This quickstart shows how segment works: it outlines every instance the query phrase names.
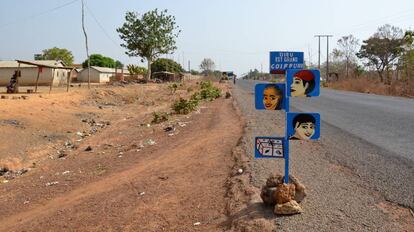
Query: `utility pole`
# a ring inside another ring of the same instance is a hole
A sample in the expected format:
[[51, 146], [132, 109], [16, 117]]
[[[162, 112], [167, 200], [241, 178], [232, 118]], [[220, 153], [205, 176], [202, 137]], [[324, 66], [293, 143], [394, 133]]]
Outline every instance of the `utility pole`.
[[334, 35], [315, 35], [315, 37], [318, 37], [318, 69], [320, 69], [320, 38], [322, 37], [326, 37], [327, 39], [327, 58], [326, 77], [326, 81], [328, 81], [329, 73], [329, 37], [331, 37]]
[[191, 72], [190, 64], [190, 60], [188, 60], [188, 71]]
[[318, 37], [318, 69], [320, 69], [320, 38], [324, 35], [315, 35], [315, 37]]
[[327, 65], [326, 69], [327, 67], [326, 81], [328, 81], [329, 75], [329, 37], [332, 37], [332, 35], [328, 35], [327, 37], [326, 35], [327, 41]]
[[88, 89], [90, 89], [90, 59], [88, 45], [88, 41], [86, 32], [84, 22], [84, 0], [82, 0], [82, 28], [84, 33], [85, 39], [86, 49], [88, 64]]
[[185, 68], [184, 69], [185, 66], [185, 59], [184, 50], [182, 53], [182, 66], [184, 70]]

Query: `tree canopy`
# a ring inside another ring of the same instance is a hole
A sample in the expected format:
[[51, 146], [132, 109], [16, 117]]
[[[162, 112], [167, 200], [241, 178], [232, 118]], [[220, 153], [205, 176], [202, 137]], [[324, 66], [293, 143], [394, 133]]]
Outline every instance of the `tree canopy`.
[[209, 58], [204, 58], [201, 63], [200, 65], [200, 69], [201, 69], [203, 73], [212, 72], [215, 68], [215, 64], [213, 60]]
[[148, 66], [148, 71], [147, 78], [151, 78], [151, 66], [153, 61], [163, 54], [169, 54], [176, 50], [176, 39], [181, 31], [177, 31], [178, 27], [175, 21], [175, 17], [167, 14], [167, 10], [160, 11], [156, 10], [149, 11], [141, 15], [135, 12], [127, 12], [125, 18], [125, 22], [117, 31], [120, 37], [124, 42], [121, 46], [127, 49], [126, 54], [132, 57], [140, 57], [146, 59]]
[[402, 71], [402, 79], [405, 81], [409, 81], [407, 80], [411, 79], [413, 80], [414, 74], [414, 31], [409, 30], [405, 32], [403, 40], [404, 40], [404, 51], [399, 61], [399, 67]]
[[164, 71], [176, 73], [184, 72], [184, 70], [181, 65], [173, 60], [164, 58], [159, 58], [152, 64], [152, 68], [151, 72], [159, 72]]
[[[103, 67], [116, 68], [122, 68], [123, 66], [123, 65], [120, 61], [116, 61], [109, 57], [106, 57], [100, 54], [94, 54], [90, 55], [90, 65], [93, 66]], [[82, 64], [83, 67], [86, 68], [88, 67], [88, 59], [86, 59]]]
[[398, 61], [398, 59], [404, 51], [403, 46], [404, 42], [402, 29], [386, 24], [378, 29], [376, 33], [368, 39], [363, 41], [363, 45], [361, 46], [360, 50], [357, 54], [358, 57], [366, 60], [366, 65], [374, 67], [377, 71], [381, 79], [381, 82], [384, 82], [384, 71], [387, 85], [391, 83], [391, 78], [389, 75], [389, 71]]
[[40, 60], [60, 60], [64, 62], [65, 64], [69, 66], [73, 64], [74, 58], [71, 51], [67, 50], [69, 49], [61, 48], [54, 47], [52, 48], [43, 50], [41, 55], [40, 56], [36, 56], [35, 59]]
[[351, 62], [354, 62], [356, 52], [359, 45], [359, 41], [352, 35], [347, 35], [349, 36], [344, 36], [340, 38], [337, 42], [341, 56], [345, 57], [346, 62], [345, 63], [346, 76], [348, 79], [349, 71], [349, 67], [351, 66]]

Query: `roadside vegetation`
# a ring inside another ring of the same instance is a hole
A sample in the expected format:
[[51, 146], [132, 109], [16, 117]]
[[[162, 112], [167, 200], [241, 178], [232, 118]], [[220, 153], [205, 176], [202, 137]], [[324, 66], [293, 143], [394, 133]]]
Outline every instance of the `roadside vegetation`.
[[[343, 36], [337, 40], [337, 46], [332, 51], [329, 56], [329, 76], [326, 71], [327, 66], [326, 62], [321, 63], [320, 69], [323, 86], [335, 89], [377, 94], [409, 97], [414, 98], [414, 31], [411, 29], [406, 30], [387, 24], [378, 28], [376, 32], [368, 38], [361, 41], [352, 35]], [[252, 69], [242, 78], [247, 79], [259, 80], [284, 81], [283, 75], [272, 75], [260, 72], [256, 69]], [[318, 68], [318, 64], [308, 63], [304, 66], [307, 68]]]
[[187, 114], [197, 109], [197, 108], [202, 100], [208, 101], [212, 101], [220, 97], [221, 95], [221, 91], [222, 90], [217, 87], [213, 86], [212, 82], [208, 81], [202, 81], [200, 84], [200, 89], [202, 89], [198, 92], [196, 92], [189, 98], [191, 99], [185, 99], [181, 98], [173, 104], [172, 108], [175, 113], [178, 114]]

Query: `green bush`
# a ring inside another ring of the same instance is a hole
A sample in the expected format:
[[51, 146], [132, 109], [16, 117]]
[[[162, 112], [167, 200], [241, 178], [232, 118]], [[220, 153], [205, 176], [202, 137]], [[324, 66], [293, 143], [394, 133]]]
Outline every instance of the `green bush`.
[[182, 98], [179, 99], [179, 100], [174, 103], [172, 109], [178, 114], [187, 114], [196, 109], [199, 103], [199, 100], [194, 99], [186, 100]]
[[212, 81], [203, 81], [200, 83], [201, 89], [206, 89], [214, 87], [213, 86], [211, 82]]
[[215, 87], [210, 88], [201, 90], [200, 94], [202, 99], [206, 100], [211, 101], [215, 99], [220, 97], [221, 95], [221, 90]]
[[151, 70], [152, 73], [165, 71], [175, 73], [185, 72], [181, 65], [173, 60], [164, 58], [159, 58], [152, 63]]
[[191, 96], [190, 100], [198, 101], [198, 102], [202, 100], [203, 100], [201, 96], [200, 92], [196, 92]]
[[200, 84], [201, 89], [200, 94], [201, 99], [210, 101], [215, 99], [221, 96], [221, 90], [218, 88], [213, 86], [212, 82], [208, 81], [202, 81]]
[[143, 67], [137, 66], [139, 65], [135, 65], [129, 64], [131, 65], [127, 65], [127, 68], [130, 74], [133, 75], [146, 75], [147, 73], [147, 69]]
[[170, 88], [171, 94], [174, 94], [176, 91], [178, 87], [176, 83], [173, 84], [168, 86], [169, 90]]
[[170, 117], [169, 113], [163, 112], [154, 112], [153, 115], [153, 119], [151, 123], [156, 124], [163, 122], [168, 121], [169, 115]]

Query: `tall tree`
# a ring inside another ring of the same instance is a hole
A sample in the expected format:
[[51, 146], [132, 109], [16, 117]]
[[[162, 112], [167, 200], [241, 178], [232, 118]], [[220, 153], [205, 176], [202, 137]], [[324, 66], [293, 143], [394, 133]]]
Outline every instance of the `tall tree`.
[[36, 59], [49, 60], [59, 60], [63, 61], [66, 65], [72, 65], [74, 60], [74, 57], [70, 51], [66, 49], [62, 48], [53, 47], [53, 48], [43, 50], [41, 56], [37, 56]]
[[200, 66], [200, 68], [205, 74], [213, 71], [215, 67], [215, 64], [213, 60], [209, 58], [204, 58], [201, 63]]
[[350, 63], [355, 57], [356, 52], [359, 45], [359, 41], [352, 35], [347, 35], [349, 36], [344, 36], [337, 41], [338, 46], [339, 48], [346, 60], [345, 66], [346, 72], [346, 78], [348, 78], [349, 72]]
[[366, 64], [368, 66], [373, 66], [377, 71], [382, 82], [384, 82], [384, 71], [385, 75], [386, 84], [391, 84], [391, 78], [389, 72], [398, 61], [403, 51], [403, 45], [404, 43], [402, 30], [400, 28], [396, 27], [386, 24], [378, 29], [376, 33], [368, 39], [363, 41], [363, 45], [361, 46], [360, 50], [357, 54], [358, 57], [367, 61]]
[[404, 46], [403, 44], [404, 51], [402, 56], [400, 60], [399, 61], [399, 67], [401, 71], [402, 69], [402, 77], [403, 81], [414, 80], [414, 31], [409, 30], [405, 32], [404, 39]]
[[[91, 54], [90, 57], [90, 66], [106, 67], [113, 68], [122, 68], [123, 66], [123, 65], [120, 61], [116, 61], [109, 57], [104, 56], [100, 54]], [[89, 67], [88, 66], [88, 59], [82, 63], [82, 66], [85, 68]]]
[[135, 12], [127, 12], [125, 18], [125, 22], [122, 27], [116, 29], [124, 43], [120, 45], [127, 49], [126, 54], [130, 56], [137, 56], [146, 59], [148, 66], [147, 79], [151, 79], [151, 68], [152, 62], [162, 54], [171, 54], [177, 49], [175, 41], [181, 31], [177, 31], [178, 27], [175, 21], [175, 17], [167, 14], [167, 10], [161, 11], [157, 9], [145, 13], [141, 16]]

